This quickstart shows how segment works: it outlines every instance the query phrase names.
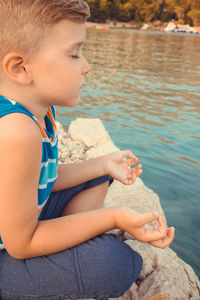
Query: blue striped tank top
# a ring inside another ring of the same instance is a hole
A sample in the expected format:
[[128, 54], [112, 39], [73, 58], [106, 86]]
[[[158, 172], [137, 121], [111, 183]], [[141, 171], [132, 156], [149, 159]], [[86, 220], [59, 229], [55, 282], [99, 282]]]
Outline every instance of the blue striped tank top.
[[[27, 115], [32, 118], [39, 127], [41, 132], [42, 140], [42, 151], [41, 168], [39, 181], [38, 192], [38, 220], [39, 220], [42, 209], [47, 201], [52, 190], [54, 184], [57, 178], [58, 158], [58, 136], [56, 128], [55, 119], [55, 111], [53, 106], [49, 107], [47, 114], [45, 117], [46, 128], [43, 128], [35, 116], [25, 107], [21, 104], [10, 99], [4, 97], [0, 95], [0, 118], [8, 114], [13, 113], [22, 113]], [[2, 241], [0, 236], [0, 250], [5, 248]]]

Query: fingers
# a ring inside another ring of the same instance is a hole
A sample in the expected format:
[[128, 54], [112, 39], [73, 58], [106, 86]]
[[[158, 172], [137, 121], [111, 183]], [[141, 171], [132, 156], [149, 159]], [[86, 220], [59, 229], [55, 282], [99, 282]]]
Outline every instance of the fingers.
[[[147, 243], [151, 244], [153, 246], [160, 248], [164, 248], [168, 246], [172, 242], [174, 238], [175, 228], [173, 227], [168, 228], [165, 220], [159, 216], [156, 212], [149, 212], [147, 213], [142, 214], [140, 213], [136, 213], [134, 217], [135, 229], [133, 233], [130, 233], [138, 240]], [[152, 222], [157, 219], [158, 225], [157, 227], [153, 227], [148, 224]]]
[[160, 248], [165, 248], [170, 245], [173, 240], [174, 240], [175, 234], [175, 228], [173, 227], [169, 227], [167, 231], [167, 235], [162, 239], [148, 243], [155, 247]]
[[[134, 227], [132, 232], [128, 232], [138, 240], [142, 242], [151, 244], [153, 246], [160, 248], [164, 248], [168, 246], [173, 241], [175, 229], [172, 227], [168, 228], [165, 220], [159, 216], [156, 212], [148, 212], [143, 214], [136, 212], [134, 212], [133, 221], [134, 219], [133, 227]], [[152, 221], [157, 220], [158, 224], [158, 226], [157, 227], [153, 227], [149, 225]]]
[[142, 167], [141, 164], [139, 165], [135, 168], [134, 169], [128, 168], [128, 172], [127, 177], [125, 181], [123, 181], [124, 184], [129, 185], [133, 184], [136, 180], [138, 176], [139, 177], [142, 173], [143, 172], [141, 168]]
[[167, 232], [167, 225], [165, 220], [158, 215], [157, 215], [156, 219], [158, 223], [159, 227], [158, 226], [159, 230], [161, 230], [165, 229]]
[[143, 226], [152, 222], [157, 218], [157, 214], [154, 212], [146, 212], [148, 213], [140, 214], [138, 213], [137, 217], [136, 215], [137, 220], [136, 221], [137, 227], [139, 227]]
[[158, 230], [160, 233], [162, 237], [159, 239], [155, 238], [154, 240], [150, 241], [150, 243], [151, 245], [156, 247], [163, 248], [167, 247], [172, 242], [174, 238], [175, 228], [173, 227], [168, 228], [166, 222], [159, 216], [156, 218], [159, 225]]
[[169, 229], [168, 227], [167, 235], [168, 239], [167, 244], [165, 247], [169, 245], [169, 243], [170, 245], [173, 240], [174, 240], [175, 236], [175, 228], [174, 227], [170, 227]]
[[132, 175], [135, 175], [137, 177], [141, 175], [142, 173], [142, 165], [140, 164], [138, 164], [135, 168], [131, 169]]
[[169, 240], [168, 246], [174, 239], [175, 237], [175, 228], [173, 227], [171, 227], [169, 228], [168, 229], [167, 235]]
[[129, 167], [130, 169], [125, 183], [126, 185], [134, 183], [138, 176], [140, 176], [142, 173], [142, 166], [143, 165], [139, 164], [134, 168], [130, 168], [132, 166], [138, 163], [138, 158], [129, 150], [124, 150], [126, 151], [121, 151], [123, 157], [126, 162], [128, 169]]
[[[168, 229], [165, 220], [163, 219], [159, 216], [155, 216], [154, 220], [155, 219], [156, 219], [158, 223], [158, 227], [151, 227], [145, 228], [144, 226], [145, 234], [145, 242], [151, 243], [152, 242], [164, 239], [167, 235], [167, 231]], [[148, 223], [149, 222], [145, 223], [148, 224]]]
[[129, 150], [124, 150], [126, 151], [122, 151], [122, 154], [124, 158], [126, 158], [130, 159], [129, 163], [131, 167], [134, 163], [135, 165], [138, 161], [138, 158]]
[[158, 215], [156, 218], [157, 221], [159, 226], [158, 225], [158, 230], [160, 233], [163, 239], [165, 237], [167, 233], [167, 228], [168, 230], [167, 226], [166, 221]]

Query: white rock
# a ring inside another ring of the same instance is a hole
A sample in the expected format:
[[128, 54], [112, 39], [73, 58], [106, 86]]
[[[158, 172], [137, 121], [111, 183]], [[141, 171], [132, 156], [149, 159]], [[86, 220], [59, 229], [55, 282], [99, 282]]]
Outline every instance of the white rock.
[[150, 211], [154, 211], [158, 213], [159, 215], [164, 216], [164, 213], [160, 204], [159, 198], [157, 194], [156, 194], [151, 190], [146, 187], [140, 178], [137, 178], [136, 182], [132, 185], [126, 186], [121, 183], [117, 181], [113, 181], [115, 182], [110, 186], [105, 202], [104, 206], [106, 207], [113, 206], [127, 206], [142, 213]]
[[115, 146], [113, 142], [111, 141], [107, 141], [109, 142], [104, 143], [97, 147], [93, 147], [89, 149], [86, 153], [86, 159], [90, 159], [93, 158], [110, 153], [112, 152], [119, 151], [119, 148]]
[[146, 23], [142, 25], [144, 26], [141, 27], [141, 30], [148, 30], [150, 28], [149, 24]]
[[111, 142], [111, 140], [101, 121], [98, 119], [84, 119], [80, 118], [72, 122], [71, 123], [69, 127], [69, 133], [70, 137], [74, 140], [77, 140], [83, 142], [88, 148], [91, 147], [96, 147], [101, 145], [107, 142]]
[[169, 22], [164, 30], [164, 31], [168, 32], [176, 29], [176, 24], [173, 22]]
[[126, 243], [136, 251], [143, 257], [143, 266], [142, 271], [139, 278], [141, 279], [137, 292], [138, 292], [139, 299], [148, 300], [152, 297], [159, 296], [166, 297], [163, 299], [170, 300], [179, 300], [190, 299], [190, 297], [194, 297], [194, 299], [199, 300], [200, 298], [200, 284], [198, 279], [191, 267], [180, 259], [173, 250], [169, 248], [161, 249], [150, 246], [150, 245], [141, 243], [135, 240], [127, 240]]

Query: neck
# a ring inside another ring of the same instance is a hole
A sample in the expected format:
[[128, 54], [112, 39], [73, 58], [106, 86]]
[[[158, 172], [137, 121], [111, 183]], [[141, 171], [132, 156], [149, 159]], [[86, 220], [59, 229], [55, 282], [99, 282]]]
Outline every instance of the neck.
[[47, 113], [48, 109], [48, 105], [41, 102], [37, 100], [31, 92], [27, 93], [24, 90], [23, 92], [17, 91], [11, 88], [10, 89], [2, 88], [0, 86], [0, 94], [3, 96], [19, 103], [26, 107], [38, 120], [41, 124], [41, 125], [44, 124], [44, 118]]

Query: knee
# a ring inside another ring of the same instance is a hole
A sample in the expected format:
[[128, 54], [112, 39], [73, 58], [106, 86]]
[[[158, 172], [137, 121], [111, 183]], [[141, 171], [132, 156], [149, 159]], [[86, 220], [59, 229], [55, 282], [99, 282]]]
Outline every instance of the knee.
[[[85, 251], [80, 251], [79, 254], [81, 264], [81, 269], [86, 271], [83, 277], [86, 285], [91, 283], [96, 289], [100, 288], [98, 292], [103, 288], [104, 292], [109, 294], [111, 298], [118, 297], [124, 294], [137, 279], [138, 278], [142, 268], [142, 259], [140, 255], [132, 249], [126, 244], [117, 236], [113, 234], [103, 234], [87, 242]], [[85, 270], [84, 267], [87, 258], [87, 265]], [[92, 272], [93, 274], [92, 279], [87, 276], [91, 276]], [[82, 256], [87, 254], [88, 258]]]
[[117, 296], [113, 295], [116, 297], [123, 295], [132, 285], [138, 278], [140, 274], [142, 267], [143, 262], [142, 257], [129, 246], [119, 238], [118, 236], [110, 234], [105, 236], [105, 247], [107, 243], [109, 247], [113, 250], [108, 253], [108, 257], [106, 257], [107, 268], [108, 276], [112, 274], [113, 264], [115, 268], [114, 272], [116, 277], [117, 287], [116, 292]]

